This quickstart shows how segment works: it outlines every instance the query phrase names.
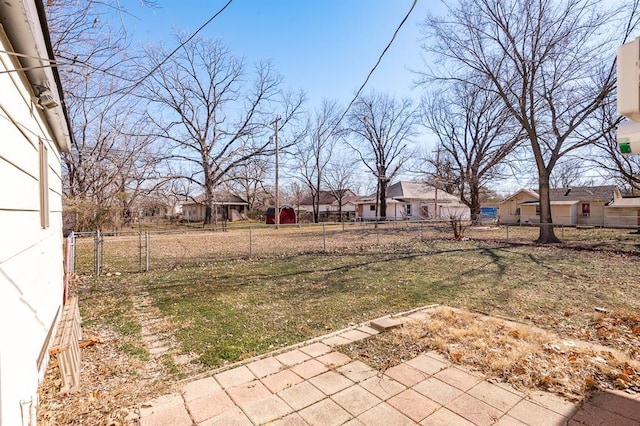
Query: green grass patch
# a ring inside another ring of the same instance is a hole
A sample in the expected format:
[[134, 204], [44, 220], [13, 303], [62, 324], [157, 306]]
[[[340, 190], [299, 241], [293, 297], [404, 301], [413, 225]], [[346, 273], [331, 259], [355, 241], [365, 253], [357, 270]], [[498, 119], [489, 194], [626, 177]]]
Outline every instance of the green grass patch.
[[149, 352], [147, 350], [144, 346], [134, 344], [130, 342], [125, 342], [120, 346], [120, 350], [140, 360], [144, 361], [148, 361], [150, 358]]
[[[638, 309], [638, 300], [627, 295], [637, 293], [638, 257], [618, 254], [568, 250], [556, 247], [514, 247], [493, 245], [486, 243], [441, 241], [424, 244], [421, 249], [400, 250], [392, 253], [314, 254], [249, 261], [218, 262], [206, 266], [128, 276], [122, 279], [121, 288], [144, 287], [175, 328], [175, 335], [182, 347], [182, 352], [196, 354], [196, 360], [206, 367], [214, 367], [269, 351], [390, 313], [402, 311], [429, 304], [437, 303], [530, 320], [544, 326], [575, 326], [592, 313], [593, 307], [603, 305], [611, 309]], [[135, 333], [137, 328], [117, 315], [120, 332]], [[122, 305], [121, 313], [133, 307]]]
[[[140, 326], [132, 313], [135, 309], [128, 294], [137, 291], [147, 291], [154, 303], [167, 318], [183, 353], [193, 355], [202, 368], [210, 368], [257, 355], [384, 315], [436, 303], [516, 318], [570, 334], [591, 318], [595, 305], [613, 310], [632, 311], [640, 308], [640, 301], [634, 296], [640, 290], [637, 275], [640, 265], [638, 256], [631, 254], [569, 249], [561, 247], [511, 246], [479, 241], [460, 242], [441, 240], [385, 247], [386, 252], [364, 251], [356, 253], [316, 253], [251, 260], [220, 261], [201, 266], [99, 279], [81, 294], [81, 306], [91, 313], [84, 321], [94, 321], [96, 317], [126, 337], [134, 338], [140, 334]], [[135, 352], [135, 346], [124, 348]]]

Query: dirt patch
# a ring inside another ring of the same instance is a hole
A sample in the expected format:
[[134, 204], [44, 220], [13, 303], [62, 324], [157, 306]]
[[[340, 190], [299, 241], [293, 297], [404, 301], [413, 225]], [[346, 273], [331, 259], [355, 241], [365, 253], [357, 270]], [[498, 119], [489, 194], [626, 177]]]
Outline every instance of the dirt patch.
[[[640, 391], [640, 362], [631, 354], [579, 341], [564, 340], [545, 331], [525, 325], [455, 309], [439, 308], [428, 313], [425, 318], [409, 322], [401, 328], [349, 345], [341, 346], [341, 351], [380, 370], [384, 370], [430, 350], [437, 350], [454, 363], [470, 366], [494, 380], [508, 383], [521, 390], [543, 390], [557, 393], [572, 401], [582, 401], [595, 390], [622, 389], [632, 393]], [[601, 323], [594, 323], [593, 329], [606, 328], [611, 339], [615, 330]], [[625, 333], [617, 335], [617, 340], [625, 340]]]
[[120, 349], [122, 337], [116, 333], [101, 327], [88, 326], [83, 329], [83, 337], [101, 342], [82, 349], [81, 391], [68, 395], [58, 395], [61, 383], [59, 369], [55, 358], [52, 359], [42, 384], [39, 389], [38, 424], [47, 425], [114, 425], [135, 424], [136, 417], [135, 408], [142, 402], [150, 399], [155, 395], [160, 395], [171, 390], [171, 384], [156, 374], [149, 374], [157, 369], [149, 363], [131, 356]]

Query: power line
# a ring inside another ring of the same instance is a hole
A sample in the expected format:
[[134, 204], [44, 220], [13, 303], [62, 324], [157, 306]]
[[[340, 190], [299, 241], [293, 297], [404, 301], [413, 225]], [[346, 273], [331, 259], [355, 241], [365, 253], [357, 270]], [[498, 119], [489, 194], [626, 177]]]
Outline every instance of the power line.
[[217, 12], [203, 24], [192, 34], [188, 38], [182, 42], [160, 62], [151, 70], [143, 77], [130, 88], [129, 92], [124, 94], [125, 95], [140, 85], [170, 59], [175, 53], [182, 48], [189, 42], [202, 30], [218, 16], [231, 4], [233, 0], [228, 0], [226, 4]]
[[395, 40], [400, 30], [408, 19], [413, 11], [416, 5], [418, 0], [414, 0], [409, 10], [396, 29], [393, 34], [392, 37], [384, 49], [379, 56], [375, 64], [368, 74], [365, 80], [360, 87], [353, 98], [350, 102], [347, 107], [334, 126], [332, 133], [338, 126], [342, 121], [369, 81], [371, 77], [381, 62], [383, 58]]
[[44, 65], [21, 68], [17, 68], [8, 70], [0, 71], [0, 74], [22, 71], [27, 71], [37, 69], [59, 67], [64, 66], [79, 67], [83, 66], [94, 71], [98, 71], [107, 75], [127, 81], [132, 82], [135, 80], [126, 78], [81, 60], [77, 58], [69, 58], [62, 55], [56, 55], [57, 58], [61, 58], [70, 62], [64, 62], [47, 58], [2, 50], [0, 50], [1, 53], [21, 58], [25, 58], [32, 59], [47, 63]]
[[[195, 37], [200, 32], [222, 13], [234, 0], [228, 0], [226, 4], [221, 8], [204, 23], [194, 32], [189, 37], [183, 41], [161, 61], [141, 78], [129, 87], [122, 89], [120, 97], [115, 101], [116, 103], [124, 97], [128, 95], [154, 73], [172, 57], [176, 53]], [[113, 95], [113, 93], [102, 95], [85, 97], [84, 99], [97, 99]]]

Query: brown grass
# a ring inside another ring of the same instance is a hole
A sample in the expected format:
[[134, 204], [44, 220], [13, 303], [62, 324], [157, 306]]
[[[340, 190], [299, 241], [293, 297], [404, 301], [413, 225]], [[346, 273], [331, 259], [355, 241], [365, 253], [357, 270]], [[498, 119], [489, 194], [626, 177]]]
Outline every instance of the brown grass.
[[600, 346], [562, 339], [545, 331], [525, 325], [450, 308], [438, 308], [431, 311], [424, 319], [408, 322], [401, 328], [343, 348], [348, 354], [382, 370], [429, 350], [437, 350], [454, 363], [467, 365], [480, 371], [491, 379], [508, 383], [521, 390], [532, 390], [539, 389], [554, 392], [574, 401], [584, 400], [594, 389], [625, 389], [640, 391], [640, 362], [621, 352]]
[[[104, 343], [83, 350], [82, 393], [66, 398], [58, 398], [53, 364], [41, 389], [43, 424], [107, 424], [108, 418], [122, 423], [130, 408], [169, 388], [177, 379], [298, 342], [383, 315], [433, 303], [516, 318], [558, 333], [561, 337], [591, 340], [622, 351], [638, 362], [638, 324], [633, 312], [640, 310], [638, 274], [640, 236], [623, 231], [590, 234], [587, 229], [578, 243], [546, 247], [531, 244], [536, 229], [522, 227], [522, 239], [513, 245], [504, 243], [504, 229], [469, 230], [470, 241], [453, 242], [448, 228], [415, 228], [413, 224], [397, 224], [379, 229], [356, 224], [320, 227], [251, 229], [253, 257], [248, 259], [248, 229], [152, 235], [151, 242], [151, 273], [137, 274], [138, 259], [137, 236], [109, 237], [105, 243], [106, 276], [96, 278], [84, 274], [72, 290], [79, 295], [85, 336], [100, 338]], [[175, 343], [168, 358], [152, 361], [141, 336], [140, 306], [136, 305], [140, 293], [148, 294], [150, 303], [160, 312]], [[422, 341], [405, 340], [400, 346], [388, 345], [376, 355], [391, 362], [411, 350], [423, 350]], [[78, 239], [78, 272], [92, 273], [92, 238]], [[592, 325], [593, 306], [603, 306], [617, 313], [606, 321]], [[176, 358], [188, 356], [192, 361], [186, 366]]]

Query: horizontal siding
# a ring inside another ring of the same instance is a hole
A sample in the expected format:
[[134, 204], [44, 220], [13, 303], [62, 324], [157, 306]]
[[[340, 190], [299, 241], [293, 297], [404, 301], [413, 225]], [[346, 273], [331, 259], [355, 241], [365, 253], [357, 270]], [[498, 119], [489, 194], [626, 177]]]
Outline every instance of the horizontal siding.
[[[3, 364], [8, 360], [7, 369], [3, 369], [3, 374], [10, 377], [2, 377], [13, 383], [10, 387], [15, 394], [20, 393], [29, 394], [29, 389], [35, 389], [38, 379], [42, 377], [43, 371], [37, 371], [36, 363], [42, 347], [56, 314], [62, 303], [63, 285], [63, 267], [61, 247], [62, 242], [60, 234], [60, 215], [51, 216], [51, 228], [11, 239], [10, 246], [15, 250], [20, 250], [15, 256], [0, 259], [0, 296], [4, 318], [11, 318], [11, 327], [5, 327], [4, 337], [8, 342], [21, 342], [12, 347], [20, 349], [9, 354], [19, 357], [12, 360], [3, 359]], [[7, 214], [0, 213], [0, 224], [7, 218]], [[3, 235], [7, 235], [7, 225], [0, 228]], [[39, 226], [39, 216], [35, 220]], [[25, 228], [32, 224], [24, 223]]]
[[605, 224], [609, 226], [636, 227], [638, 227], [638, 208], [606, 208]]
[[[15, 124], [10, 121], [4, 111], [0, 109], [0, 132], [3, 142], [0, 146], [0, 157], [7, 163], [35, 177], [37, 177], [38, 165], [38, 160], [37, 137], [36, 140], [36, 146], [33, 145], [32, 141], [26, 138], [23, 133], [19, 131]], [[3, 100], [4, 96], [0, 95], [0, 102], [4, 105], [11, 102], [10, 100]], [[6, 143], [6, 141], [11, 141], [11, 143]]]
[[[28, 212], [20, 211], [4, 211], [0, 210], [0, 235], [2, 235], [2, 244], [0, 244], [0, 266], [9, 259], [16, 256], [23, 256], [26, 251], [31, 247], [39, 245], [47, 238], [49, 233], [61, 234], [61, 228], [55, 228], [61, 225], [61, 212], [50, 213], [50, 227], [46, 229], [42, 229], [40, 225], [40, 215], [39, 211]], [[55, 251], [59, 251], [59, 247], [54, 247]]]
[[[11, 322], [3, 325], [0, 340], [2, 355], [0, 359], [0, 423], [20, 424], [19, 402], [37, 398], [37, 386], [47, 364], [37, 365], [38, 359], [53, 321], [62, 304], [63, 288], [62, 223], [60, 209], [61, 201], [60, 152], [53, 140], [43, 112], [32, 100], [33, 92], [24, 74], [15, 70], [18, 63], [15, 57], [3, 52], [13, 50], [0, 24], [0, 310], [3, 318]], [[40, 221], [39, 160], [38, 146], [41, 140], [47, 145], [49, 206], [57, 212], [49, 214], [49, 227], [42, 230]]]
[[0, 189], [0, 210], [39, 211], [40, 207], [39, 190], [39, 182], [32, 174], [28, 173], [12, 164], [7, 162], [6, 159], [0, 157], [0, 182], [2, 182]]

